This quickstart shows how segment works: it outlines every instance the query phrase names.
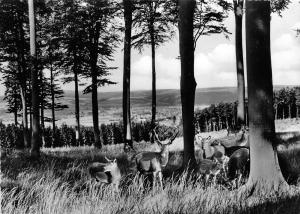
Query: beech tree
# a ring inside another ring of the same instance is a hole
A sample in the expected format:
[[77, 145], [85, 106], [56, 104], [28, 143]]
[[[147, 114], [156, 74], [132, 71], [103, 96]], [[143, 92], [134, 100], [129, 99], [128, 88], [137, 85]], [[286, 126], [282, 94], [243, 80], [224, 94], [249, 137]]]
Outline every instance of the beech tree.
[[33, 0], [28, 0], [29, 21], [30, 33], [30, 44], [31, 66], [31, 74], [32, 96], [32, 114], [33, 112], [32, 119], [32, 129], [31, 148], [30, 152], [32, 157], [35, 158], [39, 157], [40, 153], [41, 138], [40, 127], [39, 101], [39, 95], [38, 76], [36, 53], [36, 41], [35, 20], [34, 4]]
[[[30, 77], [29, 74], [29, 54], [28, 26], [28, 15], [27, 6], [26, 2], [22, 2], [17, 0], [2, 0], [0, 3], [0, 59], [2, 70], [3, 72], [7, 71], [10, 72], [12, 68], [16, 72], [9, 74], [14, 76], [8, 80], [16, 80], [16, 84], [18, 84], [22, 103], [22, 116], [23, 130], [24, 146], [29, 148], [30, 142], [28, 127], [28, 107], [29, 89], [28, 85]], [[4, 64], [10, 62], [10, 68]]]
[[83, 16], [80, 7], [79, 3], [73, 0], [68, 0], [56, 4], [56, 7], [54, 7], [54, 12], [58, 17], [54, 23], [55, 26], [59, 26], [59, 29], [62, 28], [61, 35], [61, 40], [59, 39], [60, 42], [61, 56], [60, 62], [57, 63], [59, 70], [66, 76], [63, 78], [63, 82], [66, 83], [74, 82], [75, 113], [76, 125], [75, 127], [76, 131], [76, 137], [77, 145], [80, 145], [81, 141], [80, 121], [79, 88], [80, 81], [79, 77], [83, 72], [84, 70], [88, 70], [88, 64], [85, 59], [86, 49], [82, 41], [86, 41], [86, 35], [82, 20]]
[[244, 68], [243, 53], [242, 30], [242, 26], [244, 2], [243, 0], [233, 0], [233, 6], [235, 21], [235, 41], [236, 61], [237, 83], [237, 98], [238, 102], [237, 111], [237, 126], [240, 127], [245, 124], [245, 85]]
[[[172, 23], [174, 18], [171, 13], [169, 13], [166, 6], [169, 3], [165, 0], [149, 0], [145, 1], [141, 0], [142, 1], [135, 1], [135, 5], [136, 9], [134, 15], [134, 21], [133, 25], [135, 30], [135, 34], [132, 38], [132, 46], [137, 49], [141, 52], [145, 46], [149, 45], [151, 47], [152, 69], [152, 108], [151, 129], [153, 130], [155, 126], [156, 116], [156, 105], [157, 107], [156, 98], [156, 48], [172, 38], [175, 33]], [[151, 141], [154, 142], [154, 138], [151, 138]], [[154, 136], [154, 134], [151, 135]]]
[[279, 166], [276, 148], [275, 135], [275, 130], [273, 104], [273, 95], [272, 74], [270, 48], [270, 14], [271, 10], [270, 5], [270, 1], [262, 0], [246, 0], [246, 46], [247, 68], [247, 73], [249, 104], [250, 149], [250, 158], [251, 162], [250, 167], [250, 175], [246, 187], [251, 189], [255, 187], [272, 190], [273, 187], [276, 191], [277, 190], [287, 185], [284, 179]]
[[188, 166], [190, 164], [192, 167], [196, 162], [194, 154], [194, 136], [195, 132], [194, 121], [194, 109], [195, 95], [196, 83], [194, 75], [194, 47], [193, 26], [193, 22], [195, 6], [195, 0], [179, 0], [179, 45], [180, 49], [181, 69], [181, 80], [180, 84], [182, 109], [183, 131], [184, 149], [184, 166]]
[[83, 43], [86, 49], [86, 53], [85, 57], [89, 70], [82, 71], [85, 78], [91, 79], [91, 84], [86, 87], [83, 92], [86, 93], [92, 93], [92, 103], [93, 123], [95, 146], [102, 148], [102, 138], [99, 127], [98, 87], [108, 84], [115, 84], [106, 77], [109, 75], [110, 70], [115, 69], [115, 67], [111, 67], [107, 65], [107, 62], [113, 60], [112, 55], [119, 41], [119, 37], [117, 33], [117, 29], [115, 24], [112, 24], [114, 17], [118, 11], [118, 7], [116, 7], [115, 2], [107, 0], [99, 1], [88, 0], [78, 9], [81, 11], [82, 19], [81, 19], [83, 28], [85, 32], [86, 37]]
[[131, 42], [132, 22], [133, 2], [130, 0], [123, 0], [124, 14], [125, 27], [124, 46], [124, 52], [123, 75], [123, 122], [124, 144], [124, 148], [125, 152], [127, 149], [127, 145], [133, 148], [132, 135], [131, 123], [130, 104], [130, 83], [131, 61]]
[[[237, 126], [240, 127], [245, 124], [246, 111], [245, 110], [245, 84], [244, 71], [243, 52], [242, 37], [243, 39], [242, 32], [242, 25], [244, 5], [244, 1], [242, 0], [233, 0], [233, 8], [235, 19], [235, 38], [236, 60], [237, 82], [237, 98], [238, 102], [237, 111]], [[279, 14], [281, 17], [281, 12], [285, 9], [286, 9], [288, 5], [290, 2], [290, 0], [271, 0], [271, 11], [275, 13], [275, 12]]]

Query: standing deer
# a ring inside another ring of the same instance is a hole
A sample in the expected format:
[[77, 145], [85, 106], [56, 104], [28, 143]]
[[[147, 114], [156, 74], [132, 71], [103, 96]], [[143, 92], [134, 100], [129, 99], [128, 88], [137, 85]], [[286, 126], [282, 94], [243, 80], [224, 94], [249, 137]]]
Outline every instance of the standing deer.
[[241, 180], [243, 175], [247, 174], [249, 172], [250, 160], [250, 153], [248, 148], [241, 148], [237, 150], [230, 156], [229, 162], [228, 160], [228, 170], [227, 174], [228, 180], [233, 181], [236, 177], [237, 179], [236, 184], [235, 184], [237, 188]]
[[117, 160], [115, 159], [112, 161], [105, 157], [105, 159], [109, 162], [107, 163], [94, 162], [89, 165], [88, 169], [89, 173], [91, 177], [92, 178], [93, 178], [98, 182], [107, 184], [111, 184], [117, 192], [119, 190], [119, 186], [121, 178], [121, 173], [119, 168], [117, 164]]
[[201, 173], [200, 174], [205, 176], [205, 184], [207, 184], [209, 180], [209, 179], [212, 175], [213, 179], [212, 180], [215, 185], [216, 181], [216, 178], [218, 174], [220, 174], [223, 168], [223, 165], [217, 161], [215, 160], [206, 159], [202, 159], [197, 165], [196, 170], [197, 173]]
[[135, 155], [135, 159], [137, 166], [137, 170], [141, 173], [145, 175], [152, 174], [153, 182], [153, 188], [154, 186], [155, 188], [157, 176], [161, 187], [163, 187], [162, 182], [162, 168], [163, 168], [167, 165], [169, 158], [169, 153], [168, 146], [171, 145], [177, 136], [179, 132], [179, 131], [172, 137], [171, 137], [167, 143], [162, 143], [154, 129], [153, 132], [157, 143], [160, 147], [161, 151], [159, 152], [141, 152]]
[[213, 159], [216, 155], [216, 152], [219, 158], [221, 153], [225, 155], [225, 150], [224, 146], [217, 144], [213, 144], [210, 142], [211, 136], [204, 138], [200, 136], [198, 136], [199, 141], [197, 141], [195, 142], [199, 145], [203, 152], [203, 158], [209, 159]]

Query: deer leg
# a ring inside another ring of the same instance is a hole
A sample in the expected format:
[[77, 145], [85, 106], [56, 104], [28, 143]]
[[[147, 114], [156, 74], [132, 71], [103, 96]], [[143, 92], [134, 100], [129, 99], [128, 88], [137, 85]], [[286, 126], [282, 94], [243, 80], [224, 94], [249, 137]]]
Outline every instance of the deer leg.
[[160, 170], [158, 173], [158, 176], [161, 188], [163, 188], [162, 177], [162, 173]]
[[205, 177], [205, 185], [209, 184], [208, 183], [208, 179], [209, 181], [210, 174], [206, 174]]
[[239, 173], [238, 179], [237, 182], [237, 187], [238, 187], [241, 181], [242, 177], [242, 173]]
[[153, 172], [153, 177], [152, 175], [153, 179], [152, 183], [153, 181], [153, 188], [155, 188], [156, 184], [156, 179], [157, 175], [156, 172]]

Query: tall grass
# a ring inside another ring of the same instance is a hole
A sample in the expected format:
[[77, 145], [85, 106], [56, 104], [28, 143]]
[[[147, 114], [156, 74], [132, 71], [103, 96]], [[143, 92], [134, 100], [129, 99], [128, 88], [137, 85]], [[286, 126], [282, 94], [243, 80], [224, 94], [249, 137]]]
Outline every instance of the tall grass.
[[[40, 161], [32, 161], [26, 153], [17, 153], [1, 159], [1, 213], [9, 213], [13, 214], [24, 213], [34, 213], [57, 214], [71, 213], [96, 214], [102, 213], [106, 214], [115, 213], [231, 213], [299, 213], [300, 207], [300, 192], [299, 187], [293, 187], [289, 192], [274, 194], [269, 194], [263, 191], [260, 196], [252, 197], [241, 201], [237, 190], [230, 191], [219, 184], [204, 186], [201, 179], [194, 180], [186, 171], [176, 177], [171, 175], [164, 178], [164, 188], [145, 188], [142, 178], [136, 175], [134, 171], [130, 170], [130, 158], [121, 152], [120, 148], [116, 147], [102, 151], [89, 147], [78, 149], [63, 148], [57, 149], [44, 149]], [[93, 161], [105, 161], [103, 156], [116, 157], [124, 177], [121, 183], [120, 192], [115, 192], [110, 186], [100, 185], [90, 180], [87, 171], [88, 164]]]

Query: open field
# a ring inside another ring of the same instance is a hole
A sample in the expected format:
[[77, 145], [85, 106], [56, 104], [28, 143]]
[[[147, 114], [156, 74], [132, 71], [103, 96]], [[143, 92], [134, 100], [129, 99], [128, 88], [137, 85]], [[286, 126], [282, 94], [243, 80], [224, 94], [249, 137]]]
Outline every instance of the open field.
[[[164, 171], [164, 190], [148, 188], [144, 189], [142, 179], [136, 175], [135, 165], [131, 161], [131, 154], [123, 154], [123, 145], [104, 146], [101, 151], [93, 147], [74, 147], [50, 149], [42, 149], [42, 158], [38, 161], [32, 161], [26, 152], [16, 151], [5, 157], [1, 157], [1, 183], [2, 213], [47, 213], [51, 214], [58, 213], [125, 213], [290, 213], [299, 213], [300, 207], [300, 185], [299, 181], [290, 186], [291, 188], [286, 192], [269, 194], [262, 190], [260, 196], [252, 197], [242, 200], [237, 190], [230, 190], [229, 186], [222, 184], [220, 180], [216, 184], [204, 186], [203, 181], [189, 177], [187, 173], [178, 171], [182, 162], [181, 152], [182, 148], [182, 138], [177, 138], [170, 148], [171, 152], [170, 160]], [[114, 192], [110, 186], [103, 186], [91, 181], [87, 173], [88, 164], [95, 161], [106, 162], [104, 156], [111, 158], [116, 158], [121, 171], [124, 176], [122, 180], [120, 193]], [[284, 173], [292, 173], [300, 175], [300, 142], [296, 141], [289, 144], [279, 146], [279, 155], [289, 164]], [[293, 120], [276, 121], [277, 130], [288, 131], [299, 125], [299, 121]], [[133, 146], [139, 151], [156, 151], [158, 147], [147, 142], [141, 142]], [[226, 131], [203, 133], [203, 137], [210, 135], [215, 139], [226, 136]], [[198, 153], [198, 148], [196, 147], [196, 158]]]

